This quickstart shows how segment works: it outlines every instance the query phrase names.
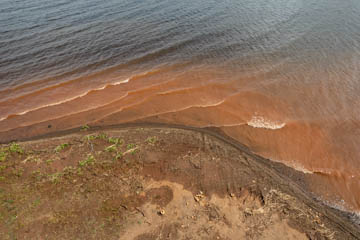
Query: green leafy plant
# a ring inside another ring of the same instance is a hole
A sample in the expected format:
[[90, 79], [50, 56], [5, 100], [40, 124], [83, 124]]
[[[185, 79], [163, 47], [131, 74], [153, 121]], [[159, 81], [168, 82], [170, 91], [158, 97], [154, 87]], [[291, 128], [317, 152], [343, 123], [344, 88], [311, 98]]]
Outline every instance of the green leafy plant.
[[4, 162], [5, 161], [7, 157], [7, 153], [6, 152], [2, 150], [1, 152], [0, 150], [0, 162]]
[[87, 141], [91, 141], [96, 139], [98, 137], [94, 135], [88, 135], [84, 137]]
[[157, 143], [157, 139], [154, 135], [153, 137], [149, 137], [144, 141], [147, 143], [151, 145], [155, 145], [156, 141]]
[[81, 161], [79, 161], [79, 164], [81, 167], [86, 166], [90, 164], [93, 164], [95, 160], [94, 156], [90, 154], [89, 154], [86, 159], [85, 159]]
[[24, 151], [19, 144], [15, 143], [11, 143], [11, 145], [9, 147], [9, 152], [14, 153], [23, 154], [24, 152]]
[[135, 148], [136, 146], [137, 145], [131, 143], [127, 145], [127, 149], [129, 150]]
[[65, 149], [66, 148], [70, 146], [68, 143], [64, 143], [59, 145], [53, 150], [57, 153], [60, 152], [60, 151]]
[[107, 152], [116, 152], [117, 151], [116, 144], [113, 144], [113, 145], [106, 147], [105, 150]]
[[108, 142], [114, 144], [118, 145], [122, 145], [123, 144], [123, 140], [118, 138], [110, 137], [108, 140]]
[[82, 126], [81, 129], [83, 131], [89, 130], [90, 128], [91, 127], [86, 124]]
[[101, 133], [96, 137], [103, 140], [107, 140], [108, 138], [108, 137], [105, 133]]

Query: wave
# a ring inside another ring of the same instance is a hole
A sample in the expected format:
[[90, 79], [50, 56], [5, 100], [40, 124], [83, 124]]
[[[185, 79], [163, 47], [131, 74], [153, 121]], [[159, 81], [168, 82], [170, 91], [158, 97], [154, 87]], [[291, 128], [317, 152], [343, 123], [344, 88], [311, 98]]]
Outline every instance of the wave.
[[72, 101], [76, 99], [81, 98], [87, 95], [92, 92], [96, 91], [100, 91], [103, 90], [108, 87], [122, 84], [127, 83], [129, 82], [130, 78], [127, 78], [127, 79], [115, 82], [110, 84], [106, 84], [101, 87], [94, 89], [92, 89], [81, 94], [58, 102], [48, 104], [35, 108], [31, 109], [18, 113], [9, 115], [0, 119], [0, 121], [2, 121], [12, 117], [17, 116], [23, 115], [27, 113], [41, 109], [47, 107], [59, 105], [64, 103]]
[[286, 123], [282, 123], [269, 120], [261, 116], [253, 116], [251, 120], [247, 122], [247, 126], [248, 125], [255, 128], [262, 128], [274, 130], [280, 129], [286, 126]]

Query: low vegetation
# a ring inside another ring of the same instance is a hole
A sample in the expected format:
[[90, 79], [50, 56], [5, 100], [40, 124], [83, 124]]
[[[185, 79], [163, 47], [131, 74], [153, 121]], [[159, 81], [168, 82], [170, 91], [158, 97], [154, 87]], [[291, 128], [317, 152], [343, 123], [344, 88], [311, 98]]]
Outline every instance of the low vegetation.
[[94, 163], [95, 161], [95, 159], [93, 155], [91, 154], [90, 154], [86, 157], [87, 158], [81, 161], [79, 161], [79, 166], [81, 166], [81, 167], [89, 165]]
[[67, 148], [71, 145], [67, 143], [64, 143], [59, 145], [53, 150], [57, 153], [58, 153], [66, 148]]

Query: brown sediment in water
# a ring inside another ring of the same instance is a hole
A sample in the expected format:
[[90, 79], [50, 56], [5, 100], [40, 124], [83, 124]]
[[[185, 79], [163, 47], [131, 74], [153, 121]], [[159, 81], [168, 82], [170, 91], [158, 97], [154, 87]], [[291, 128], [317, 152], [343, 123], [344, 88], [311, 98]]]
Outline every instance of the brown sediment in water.
[[71, 134], [60, 135], [9, 145], [2, 145], [1, 149], [6, 153], [6, 158], [1, 163], [0, 199], [5, 207], [0, 210], [1, 215], [0, 236], [32, 239], [45, 236], [56, 239], [75, 237], [86, 239], [92, 238], [121, 239], [159, 239], [234, 239], [240, 237], [250, 239], [359, 239], [360, 230], [344, 213], [328, 207], [308, 194], [303, 174], [281, 164], [270, 161], [249, 153], [247, 148], [232, 140], [207, 129], [197, 130], [171, 128], [137, 124], [132, 127], [100, 129], [73, 130]]
[[[270, 73], [242, 75], [221, 67], [207, 66], [170, 65], [132, 76], [124, 75], [117, 76], [117, 82], [109, 75], [102, 86], [97, 80], [87, 81], [92, 78], [80, 78], [78, 86], [76, 80], [40, 92], [11, 99], [10, 93], [4, 101], [0, 102], [0, 114], [4, 119], [0, 123], [0, 142], [25, 139], [80, 127], [86, 124], [93, 126], [106, 126], [138, 122], [149, 122], [174, 124], [200, 128], [215, 127], [220, 129], [222, 133], [247, 146], [252, 152], [302, 171], [306, 172], [313, 191], [326, 201], [338, 205], [350, 211], [358, 211], [360, 207], [359, 163], [356, 159], [359, 153], [353, 145], [357, 142], [352, 139], [338, 139], [339, 133], [353, 129], [357, 122], [349, 122], [338, 130], [338, 122], [327, 119], [301, 119], [297, 114], [305, 109], [299, 108], [298, 95], [284, 97], [285, 87], [279, 79], [275, 84], [268, 83], [265, 87], [258, 83], [263, 79], [272, 77]], [[99, 73], [97, 77], [104, 77], [107, 75]], [[328, 188], [329, 192], [322, 190]]]

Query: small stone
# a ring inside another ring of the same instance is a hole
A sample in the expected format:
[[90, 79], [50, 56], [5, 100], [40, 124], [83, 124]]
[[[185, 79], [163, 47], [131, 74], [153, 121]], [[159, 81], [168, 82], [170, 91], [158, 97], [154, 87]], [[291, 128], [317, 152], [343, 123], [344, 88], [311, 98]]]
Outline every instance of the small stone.
[[247, 208], [244, 210], [245, 217], [246, 216], [251, 216], [252, 214], [252, 213], [251, 209]]
[[165, 210], [163, 209], [158, 212], [160, 216], [161, 215], [165, 215]]

